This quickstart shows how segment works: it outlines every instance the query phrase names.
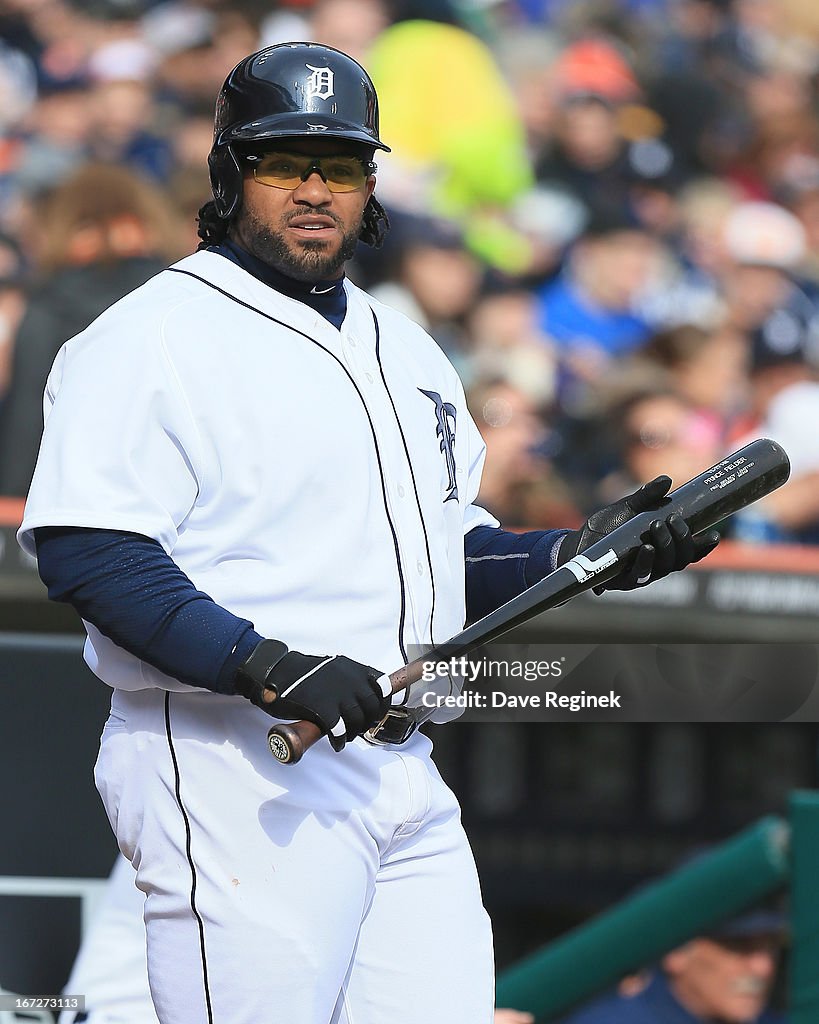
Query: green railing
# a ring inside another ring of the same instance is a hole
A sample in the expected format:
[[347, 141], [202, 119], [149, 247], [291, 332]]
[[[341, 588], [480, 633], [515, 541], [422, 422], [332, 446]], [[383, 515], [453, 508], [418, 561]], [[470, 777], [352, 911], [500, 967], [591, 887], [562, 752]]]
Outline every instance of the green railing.
[[793, 794], [790, 803], [790, 816], [792, 839], [790, 904], [791, 924], [791, 956], [789, 976], [789, 1024], [817, 1024], [819, 1020], [819, 795], [815, 792], [801, 791]]
[[[553, 1020], [577, 1004], [616, 984], [622, 977], [652, 963], [668, 951], [753, 905], [786, 884], [790, 873], [790, 828], [784, 820], [770, 815], [685, 866], [664, 877], [501, 973], [498, 978], [496, 1005], [531, 1011], [540, 1024]], [[802, 885], [812, 891], [795, 924], [795, 931], [804, 936], [806, 948], [800, 966], [799, 996], [793, 1001], [804, 1005], [804, 1015], [791, 1017], [792, 1024], [818, 1024], [819, 1015], [819, 798], [811, 794], [794, 794], [793, 823], [800, 831], [795, 853], [804, 863]]]

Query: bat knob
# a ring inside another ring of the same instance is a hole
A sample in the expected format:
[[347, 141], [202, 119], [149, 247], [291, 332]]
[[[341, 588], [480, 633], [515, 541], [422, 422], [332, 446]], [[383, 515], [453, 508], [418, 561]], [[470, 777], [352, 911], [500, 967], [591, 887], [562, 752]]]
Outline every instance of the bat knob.
[[269, 748], [274, 757], [282, 764], [295, 764], [300, 760], [306, 748], [297, 729], [288, 724], [281, 723], [268, 730], [268, 742]]

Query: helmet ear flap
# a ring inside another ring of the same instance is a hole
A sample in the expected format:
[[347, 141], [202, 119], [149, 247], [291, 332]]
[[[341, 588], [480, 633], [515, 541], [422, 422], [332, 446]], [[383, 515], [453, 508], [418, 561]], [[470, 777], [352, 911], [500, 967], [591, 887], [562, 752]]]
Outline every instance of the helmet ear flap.
[[209, 173], [216, 211], [221, 218], [228, 220], [236, 213], [240, 205], [243, 191], [243, 171], [232, 145], [226, 145], [212, 149], [208, 157]]

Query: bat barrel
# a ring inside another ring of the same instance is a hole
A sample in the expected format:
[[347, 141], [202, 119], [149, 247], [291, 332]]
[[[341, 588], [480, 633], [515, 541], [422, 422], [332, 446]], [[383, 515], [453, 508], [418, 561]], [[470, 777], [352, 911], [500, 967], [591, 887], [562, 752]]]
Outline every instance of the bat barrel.
[[762, 438], [755, 440], [669, 494], [670, 504], [662, 509], [664, 515], [676, 511], [685, 519], [694, 534], [710, 528], [724, 519], [774, 490], [787, 480], [790, 472], [789, 460], [783, 448], [771, 439]]
[[[607, 582], [619, 573], [640, 544], [650, 541], [649, 527], [659, 518], [665, 518], [676, 512], [685, 520], [693, 534], [701, 533], [781, 486], [788, 478], [790, 471], [789, 459], [781, 446], [770, 439], [762, 438], [753, 441], [669, 493], [665, 504], [659, 509], [640, 513], [586, 549], [567, 564], [581, 563], [572, 570], [577, 574], [580, 590]], [[583, 576], [582, 566], [591, 563], [597, 567]], [[573, 597], [578, 590], [574, 590], [567, 597]], [[609, 555], [609, 565], [604, 564]]]

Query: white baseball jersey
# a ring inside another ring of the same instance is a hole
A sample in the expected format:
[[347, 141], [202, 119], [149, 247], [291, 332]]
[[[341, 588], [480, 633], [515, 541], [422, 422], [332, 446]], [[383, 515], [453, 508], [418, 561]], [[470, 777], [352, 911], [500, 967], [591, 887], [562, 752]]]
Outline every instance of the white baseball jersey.
[[[60, 351], [46, 384], [44, 437], [19, 536], [24, 548], [33, 552], [33, 530], [46, 524], [132, 531], [156, 539], [199, 588], [235, 614], [253, 622], [257, 631], [309, 654], [343, 654], [387, 672], [401, 665], [410, 646], [444, 641], [462, 628], [465, 613], [463, 534], [474, 526], [498, 523], [474, 504], [485, 448], [467, 410], [459, 378], [433, 340], [415, 324], [346, 282], [348, 311], [340, 332], [308, 306], [278, 293], [220, 255], [204, 251], [188, 257], [114, 305]], [[85, 660], [105, 682], [118, 689], [191, 689], [122, 650], [89, 624]]]
[[[46, 385], [44, 438], [19, 537], [30, 552], [36, 527], [58, 525], [132, 531], [156, 539], [201, 590], [266, 634], [308, 654], [341, 653], [387, 672], [402, 664], [411, 646], [445, 641], [464, 621], [464, 532], [496, 520], [474, 505], [484, 452], [455, 371], [422, 329], [346, 282], [348, 312], [340, 331], [304, 304], [281, 295], [217, 253], [200, 252], [180, 262], [119, 302], [60, 351]], [[143, 893], [150, 991], [161, 1024], [257, 1024], [261, 1021], [344, 1024], [389, 1020], [393, 1024], [490, 1024], [494, 989], [491, 934], [457, 802], [430, 762], [430, 740], [417, 732], [402, 746], [375, 747], [358, 737], [337, 755], [323, 739], [293, 768], [279, 764], [266, 747], [270, 717], [246, 700], [180, 684], [127, 653], [88, 624], [87, 662], [114, 691], [94, 775], [113, 829]]]

